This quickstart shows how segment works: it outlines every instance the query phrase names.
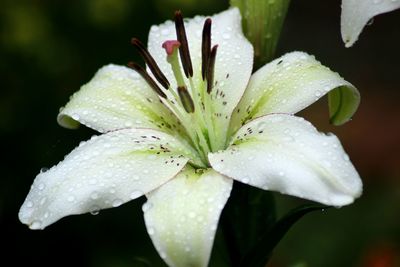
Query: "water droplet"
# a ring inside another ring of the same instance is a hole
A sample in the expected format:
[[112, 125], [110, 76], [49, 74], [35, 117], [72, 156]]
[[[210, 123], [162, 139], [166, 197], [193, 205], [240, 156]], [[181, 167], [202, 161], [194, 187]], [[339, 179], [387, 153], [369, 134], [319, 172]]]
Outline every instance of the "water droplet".
[[222, 35], [223, 39], [227, 40], [230, 39], [230, 34], [226, 33], [225, 33]]
[[127, 127], [132, 127], [132, 122], [128, 121], [124, 123], [124, 126]]
[[316, 98], [317, 97], [320, 97], [321, 95], [321, 93], [318, 89], [315, 93]]
[[42, 205], [46, 202], [47, 198], [45, 197], [43, 197], [40, 202], [40, 205]]
[[149, 202], [146, 202], [142, 207], [142, 211], [145, 212], [146, 212], [152, 208], [153, 206], [153, 204]]
[[112, 206], [115, 207], [117, 207], [123, 204], [123, 201], [120, 199], [116, 199], [112, 202]]
[[189, 212], [188, 216], [190, 217], [188, 218], [192, 218], [192, 219], [196, 217], [196, 213], [194, 212]]
[[169, 29], [165, 28], [163, 30], [162, 28], [161, 34], [164, 35], [168, 35], [170, 33]]
[[40, 173], [44, 173], [50, 169], [43, 167], [45, 168], [41, 168], [40, 171]]
[[35, 205], [34, 204], [32, 201], [28, 201], [26, 204], [26, 207], [31, 208]]
[[95, 179], [90, 179], [89, 182], [89, 184], [93, 185], [97, 183], [97, 180]]
[[98, 199], [99, 196], [97, 192], [94, 192], [90, 195], [91, 199], [95, 200]]
[[76, 199], [75, 198], [74, 196], [70, 196], [67, 198], [68, 202], [72, 202]]
[[81, 117], [77, 114], [73, 114], [72, 117], [72, 119], [78, 121], [80, 118]]
[[42, 225], [42, 222], [40, 220], [36, 220], [34, 221], [33, 221], [29, 227], [34, 230], [37, 229], [41, 229]]
[[167, 254], [163, 251], [160, 252], [160, 256], [162, 259], [166, 259], [167, 258]]
[[38, 186], [39, 191], [40, 190], [43, 190], [45, 188], [45, 184], [44, 183], [40, 183]]
[[152, 236], [150, 235], [154, 235], [155, 231], [154, 228], [150, 227], [147, 229], [149, 235]]
[[90, 214], [93, 215], [98, 215], [100, 211], [100, 208], [97, 206], [92, 206], [90, 209]]
[[133, 199], [135, 199], [143, 195], [144, 194], [140, 191], [136, 190], [137, 191], [133, 191], [130, 195], [130, 198]]

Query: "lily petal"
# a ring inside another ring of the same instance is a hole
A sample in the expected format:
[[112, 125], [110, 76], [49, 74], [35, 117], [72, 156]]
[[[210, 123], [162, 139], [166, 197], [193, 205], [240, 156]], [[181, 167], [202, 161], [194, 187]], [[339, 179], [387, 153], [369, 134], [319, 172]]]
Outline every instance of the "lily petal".
[[[240, 11], [236, 7], [210, 17], [212, 20], [211, 37], [212, 35], [212, 45], [218, 45], [215, 67], [214, 80], [214, 87], [211, 93], [213, 101], [211, 103], [214, 115], [214, 120], [215, 130], [219, 140], [225, 140], [231, 114], [243, 94], [251, 74], [253, 62], [253, 47], [247, 40], [242, 32]], [[152, 54], [162, 70], [170, 80], [172, 88], [176, 88], [176, 83], [171, 68], [166, 59], [166, 54], [161, 44], [166, 40], [171, 40], [176, 39], [175, 28], [173, 21], [168, 21], [158, 26], [153, 26], [150, 31], [148, 45], [149, 50]], [[192, 19], [185, 20], [185, 24], [186, 30], [194, 72], [193, 81], [195, 87], [201, 88], [202, 84], [201, 67], [201, 50], [202, 30], [206, 17], [198, 16]], [[191, 83], [186, 80], [187, 85]]]
[[247, 89], [232, 117], [231, 128], [231, 134], [244, 124], [251, 119], [272, 113], [288, 113], [293, 114], [305, 108], [318, 100], [327, 93], [330, 92], [329, 97], [330, 103], [329, 107], [331, 120], [333, 124], [339, 125], [348, 121], [357, 109], [360, 101], [359, 93], [353, 85], [346, 81], [336, 73], [324, 66], [312, 56], [302, 52], [291, 52], [267, 64], [252, 75]]
[[158, 96], [138, 73], [126, 67], [115, 65], [107, 65], [99, 70], [90, 82], [83, 86], [79, 91], [74, 94], [69, 102], [60, 112], [58, 119], [59, 124], [67, 128], [75, 128], [81, 123], [102, 133], [125, 128], [139, 127], [144, 128], [159, 129], [166, 132], [171, 132], [170, 128], [179, 128], [175, 118], [165, 106], [161, 103]]
[[221, 212], [230, 194], [233, 181], [210, 169], [199, 172], [190, 167], [186, 167], [185, 170], [180, 173], [173, 179], [158, 189], [148, 195], [148, 200], [143, 207], [144, 214], [147, 230], [154, 244], [160, 255], [169, 266], [178, 267], [194, 266], [199, 267], [207, 266], [209, 260], [215, 234]]
[[21, 222], [29, 225], [31, 229], [42, 229], [63, 217], [74, 214], [80, 214], [118, 206], [126, 202], [139, 197], [163, 184], [176, 175], [185, 165], [191, 155], [190, 151], [174, 138], [162, 132], [148, 129], [124, 129], [91, 138], [89, 141], [82, 143], [75, 149], [61, 162], [47, 171], [43, 171], [36, 177], [29, 193], [19, 212], [19, 218]]
[[341, 27], [341, 33], [343, 41], [346, 47], [350, 47], [357, 41], [360, 34], [367, 23], [376, 15], [392, 11], [396, 9], [400, 8], [400, 0], [342, 0]]
[[208, 155], [210, 163], [215, 170], [236, 180], [267, 190], [271, 190], [319, 202], [327, 205], [340, 206], [352, 203], [354, 199], [362, 193], [362, 184], [359, 176], [342, 147], [337, 137], [331, 134], [327, 135], [320, 133], [308, 122], [301, 118], [286, 114], [272, 114], [254, 120], [243, 126], [235, 135], [228, 150]]

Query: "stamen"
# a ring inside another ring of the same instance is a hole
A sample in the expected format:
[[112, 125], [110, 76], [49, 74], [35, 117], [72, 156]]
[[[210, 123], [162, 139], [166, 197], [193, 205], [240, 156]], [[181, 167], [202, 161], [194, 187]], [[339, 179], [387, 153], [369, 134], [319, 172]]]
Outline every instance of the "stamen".
[[215, 63], [218, 45], [215, 45], [212, 49], [210, 55], [210, 57], [208, 63], [206, 78], [207, 78], [207, 93], [209, 93], [210, 94], [212, 90], [214, 81], [214, 77]]
[[146, 70], [139, 65], [133, 62], [130, 62], [126, 65], [128, 65], [128, 67], [134, 70], [139, 73], [142, 77], [156, 93], [160, 96], [164, 98], [167, 98], [166, 94], [162, 91], [156, 83], [150, 76], [146, 71]]
[[147, 65], [150, 69], [154, 76], [157, 80], [165, 89], [169, 88], [170, 84], [168, 80], [162, 72], [154, 59], [142, 43], [136, 38], [132, 38], [131, 40], [131, 44], [135, 47], [136, 47], [138, 51], [141, 55]]
[[176, 11], [175, 14], [175, 26], [176, 30], [177, 38], [181, 45], [179, 49], [183, 69], [187, 78], [192, 77], [193, 77], [193, 71], [192, 64], [190, 56], [189, 48], [186, 34], [185, 30], [184, 23], [181, 11]]
[[210, 18], [208, 18], [205, 22], [204, 24], [202, 38], [202, 77], [204, 81], [206, 78], [208, 63], [210, 57], [211, 45], [211, 26], [212, 22]]
[[186, 87], [184, 86], [178, 86], [178, 93], [181, 100], [183, 106], [188, 113], [193, 113], [195, 108], [194, 107], [194, 103]]

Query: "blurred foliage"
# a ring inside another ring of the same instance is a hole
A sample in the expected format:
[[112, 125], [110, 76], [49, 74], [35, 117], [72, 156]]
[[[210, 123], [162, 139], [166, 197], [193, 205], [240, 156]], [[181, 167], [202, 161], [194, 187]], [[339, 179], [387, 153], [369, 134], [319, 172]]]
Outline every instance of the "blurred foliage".
[[[144, 198], [131, 202], [116, 209], [104, 210], [98, 216], [84, 215], [66, 218], [42, 231], [32, 231], [18, 221], [17, 214], [33, 180], [41, 167], [50, 167], [59, 161], [81, 141], [96, 133], [83, 127], [75, 132], [58, 127], [55, 119], [59, 108], [67, 102], [70, 95], [91, 78], [97, 69], [108, 63], [124, 64], [132, 60], [141, 61], [129, 42], [131, 37], [137, 37], [146, 42], [150, 26], [171, 18], [175, 9], [181, 9], [187, 17], [196, 14], [214, 14], [228, 7], [228, 1], [148, 0], [89, 0], [85, 1], [37, 0], [3, 0], [0, 12], [0, 134], [3, 154], [0, 184], [0, 215], [1, 237], [6, 249], [1, 252], [3, 262], [12, 262], [16, 266], [78, 266], [114, 267], [137, 266], [165, 266], [154, 249], [145, 229], [141, 208]], [[301, 50], [314, 54], [325, 64], [337, 71], [359, 88], [363, 96], [361, 108], [350, 124], [339, 128], [333, 128], [327, 124], [327, 109], [325, 103], [318, 103], [303, 114], [321, 130], [337, 133], [363, 177], [365, 184], [365, 194], [353, 205], [337, 210], [330, 210], [322, 214], [309, 215], [293, 228], [277, 248], [270, 267], [291, 266], [323, 266], [388, 267], [399, 266], [400, 236], [400, 144], [397, 139], [400, 134], [399, 82], [400, 40], [397, 26], [400, 22], [399, 11], [376, 18], [373, 27], [367, 28], [353, 49], [344, 49], [339, 32], [340, 1], [294, 0], [289, 9], [277, 54], [280, 55], [288, 51]], [[222, 266], [227, 260], [222, 234], [219, 228], [212, 258], [212, 267]], [[305, 201], [274, 193], [280, 216]]]

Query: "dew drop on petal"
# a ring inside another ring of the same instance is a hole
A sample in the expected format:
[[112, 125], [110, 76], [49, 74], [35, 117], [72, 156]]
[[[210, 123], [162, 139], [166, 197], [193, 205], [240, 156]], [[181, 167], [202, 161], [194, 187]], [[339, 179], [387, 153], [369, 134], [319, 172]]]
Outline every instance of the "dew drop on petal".
[[97, 206], [92, 206], [90, 209], [90, 214], [93, 215], [98, 215], [100, 210], [101, 209]]
[[226, 33], [225, 33], [222, 35], [223, 39], [227, 40], [230, 39], [230, 34]]
[[94, 200], [98, 199], [99, 196], [97, 192], [93, 192], [90, 196], [90, 198]]
[[29, 227], [34, 230], [37, 229], [41, 229], [42, 225], [42, 222], [40, 220], [36, 220], [34, 221], [33, 221]]
[[40, 183], [38, 186], [39, 191], [40, 190], [43, 190], [45, 188], [45, 184], [44, 183]]
[[154, 228], [150, 227], [147, 229], [149, 235], [154, 235], [155, 232]]
[[153, 206], [153, 204], [149, 202], [146, 202], [142, 207], [142, 211], [145, 212], [146, 212], [152, 208]]
[[26, 203], [26, 207], [31, 208], [34, 206], [34, 205], [32, 201], [29, 201]]
[[133, 199], [135, 199], [143, 195], [144, 194], [140, 191], [136, 190], [134, 191], [130, 194], [130, 198]]
[[120, 199], [116, 199], [112, 202], [112, 206], [115, 207], [117, 207], [123, 204], [123, 201]]

